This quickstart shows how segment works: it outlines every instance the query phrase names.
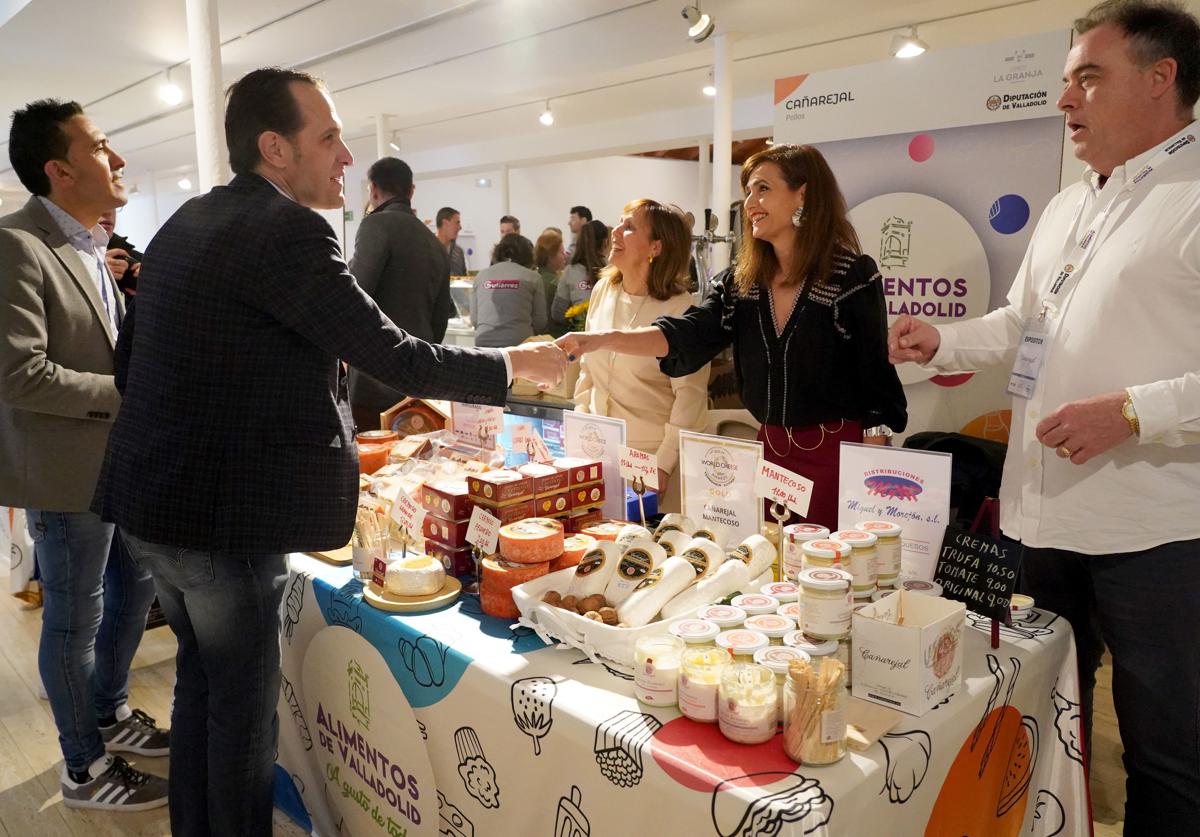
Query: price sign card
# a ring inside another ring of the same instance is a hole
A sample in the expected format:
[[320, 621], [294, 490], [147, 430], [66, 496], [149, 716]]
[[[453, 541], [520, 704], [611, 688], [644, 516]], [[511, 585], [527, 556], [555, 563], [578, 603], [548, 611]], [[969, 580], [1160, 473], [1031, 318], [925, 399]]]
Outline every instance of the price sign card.
[[399, 488], [395, 498], [392, 503], [390, 516], [401, 528], [413, 533], [420, 532], [426, 512], [403, 488]]
[[951, 527], [947, 527], [934, 579], [942, 587], [945, 598], [962, 602], [971, 610], [1010, 625], [1012, 596], [1016, 591], [1016, 581], [1024, 548], [1017, 542], [1003, 537], [995, 538]]
[[495, 450], [496, 440], [503, 427], [503, 407], [451, 402], [451, 420], [453, 432], [458, 439], [468, 444], [479, 446], [489, 450]]
[[465, 538], [467, 542], [477, 546], [486, 554], [495, 554], [498, 544], [498, 533], [501, 526], [501, 520], [488, 512], [480, 506], [476, 505], [473, 509]]
[[621, 444], [618, 457], [620, 476], [628, 480], [642, 478], [646, 486], [658, 490], [658, 465], [656, 456]]
[[532, 462], [548, 462], [553, 459], [553, 455], [549, 450], [540, 434], [535, 431], [530, 423], [521, 423], [511, 427], [512, 439], [512, 449], [514, 453], [526, 453]]
[[803, 517], [807, 517], [814, 481], [764, 460], [760, 464], [755, 481], [755, 492], [764, 499], [776, 503], [782, 504]]

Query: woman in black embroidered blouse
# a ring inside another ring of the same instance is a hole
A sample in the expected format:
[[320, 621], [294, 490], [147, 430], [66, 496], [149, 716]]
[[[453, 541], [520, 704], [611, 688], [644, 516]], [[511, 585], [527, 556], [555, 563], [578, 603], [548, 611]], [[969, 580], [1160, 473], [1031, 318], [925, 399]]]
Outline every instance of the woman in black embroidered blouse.
[[735, 267], [718, 274], [707, 297], [680, 317], [660, 317], [650, 327], [637, 330], [568, 334], [558, 342], [570, 356], [600, 349], [659, 357], [663, 372], [673, 377], [694, 372], [731, 344], [743, 403], [762, 425], [759, 435], [767, 460], [815, 481], [807, 520], [834, 528], [837, 524], [838, 453], [840, 441], [885, 444], [892, 431], [903, 430], [907, 422], [906, 401], [899, 379], [887, 356], [885, 303], [876, 262], [862, 254], [837, 182], [822, 155], [812, 146], [774, 146], [749, 157], [740, 176], [744, 192], [744, 244]]

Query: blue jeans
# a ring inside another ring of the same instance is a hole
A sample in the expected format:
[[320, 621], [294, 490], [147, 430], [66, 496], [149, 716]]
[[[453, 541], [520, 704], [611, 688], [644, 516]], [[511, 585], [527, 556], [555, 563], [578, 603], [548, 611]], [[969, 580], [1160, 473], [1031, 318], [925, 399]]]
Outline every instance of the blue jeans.
[[1086, 555], [1055, 549], [1027, 548], [1022, 563], [1022, 589], [1035, 597], [1037, 606], [1059, 614], [1071, 623], [1077, 644], [1086, 742], [1090, 750], [1093, 689], [1105, 645], [1113, 653], [1112, 690], [1127, 771], [1124, 835], [1132, 837], [1196, 834], [1196, 824], [1200, 819], [1200, 540], [1169, 543], [1139, 552], [1126, 554]]
[[68, 770], [83, 771], [105, 753], [97, 718], [111, 716], [128, 698], [128, 670], [145, 629], [147, 613], [155, 592], [148, 574], [131, 562], [121, 544], [114, 543], [113, 528], [91, 512], [71, 513], [27, 510], [27, 528], [34, 545], [44, 593], [43, 621], [39, 650], [39, 668], [59, 734], [60, 743]]
[[171, 770], [169, 796], [171, 826], [174, 837], [258, 837], [272, 832], [272, 788], [277, 737], [276, 709], [280, 688], [279, 609], [288, 572], [285, 555], [207, 552], [151, 543], [122, 531], [130, 555], [152, 574], [165, 617], [178, 638], [177, 675], [170, 741]]

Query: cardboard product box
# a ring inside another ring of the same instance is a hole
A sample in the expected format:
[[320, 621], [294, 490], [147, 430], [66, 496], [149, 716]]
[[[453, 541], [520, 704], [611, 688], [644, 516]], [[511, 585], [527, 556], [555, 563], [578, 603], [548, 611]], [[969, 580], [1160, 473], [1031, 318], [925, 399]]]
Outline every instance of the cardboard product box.
[[466, 480], [445, 480], [423, 484], [419, 492], [419, 503], [430, 513], [447, 520], [460, 520], [469, 519], [473, 505], [468, 493]]
[[469, 545], [465, 540], [470, 520], [451, 521], [432, 514], [427, 514], [422, 523], [422, 531], [425, 538], [437, 541], [451, 548], [456, 549]]
[[428, 538], [425, 543], [425, 553], [430, 556], [442, 562], [443, 566], [448, 574], [457, 577], [473, 577], [475, 570], [470, 545], [459, 548], [455, 548]]
[[533, 498], [497, 506], [489, 503], [478, 501], [472, 501], [472, 508], [477, 504], [490, 514], [500, 519], [502, 525], [507, 525], [526, 518], [538, 516], [536, 512], [535, 502]]
[[573, 487], [592, 483], [604, 480], [603, 465], [600, 460], [595, 460], [571, 457], [555, 459], [553, 465], [568, 472], [568, 486]]
[[963, 636], [966, 607], [961, 602], [900, 590], [854, 612], [852, 627], [852, 692], [854, 696], [920, 716], [953, 694], [962, 682]]
[[569, 481], [569, 472], [548, 463], [535, 463], [523, 464], [517, 468], [518, 472], [533, 479], [533, 489], [535, 498], [562, 493], [567, 490]]
[[400, 437], [427, 433], [444, 429], [447, 425], [450, 417], [449, 402], [407, 397], [380, 414], [380, 428], [397, 432]]
[[535, 497], [534, 502], [536, 516], [543, 517], [551, 517], [565, 515], [570, 512], [570, 504], [569, 491], [565, 488], [561, 491], [553, 494]]
[[511, 470], [497, 470], [469, 476], [467, 480], [469, 495], [475, 500], [484, 504], [497, 506], [514, 502], [533, 499], [533, 478]]
[[580, 533], [585, 529], [589, 527], [600, 523], [604, 520], [602, 509], [596, 508], [583, 511], [571, 511], [565, 522], [566, 532], [573, 534]]
[[604, 482], [597, 482], [592, 484], [573, 486], [569, 491], [569, 502], [571, 510], [579, 510], [597, 507], [604, 504], [606, 494]]

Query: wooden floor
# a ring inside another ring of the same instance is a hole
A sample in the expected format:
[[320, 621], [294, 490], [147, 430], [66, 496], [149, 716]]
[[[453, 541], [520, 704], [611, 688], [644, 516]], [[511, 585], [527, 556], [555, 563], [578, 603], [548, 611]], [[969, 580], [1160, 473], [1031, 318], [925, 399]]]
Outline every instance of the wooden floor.
[[[37, 697], [37, 652], [41, 611], [24, 609], [20, 601], [8, 595], [7, 567], [0, 569], [0, 656], [0, 837], [115, 836], [166, 837], [170, 831], [166, 807], [148, 812], [119, 814], [67, 809], [62, 804], [59, 781], [62, 762], [56, 732], [47, 702]], [[1117, 837], [1121, 834], [1125, 776], [1121, 762], [1121, 746], [1112, 705], [1110, 669], [1105, 660], [1096, 691], [1091, 788], [1097, 837]], [[166, 723], [174, 680], [175, 640], [167, 627], [147, 631], [131, 670], [130, 703]], [[304, 832], [276, 810], [275, 837], [300, 837]], [[138, 767], [162, 775], [168, 774], [168, 759], [137, 758]]]

